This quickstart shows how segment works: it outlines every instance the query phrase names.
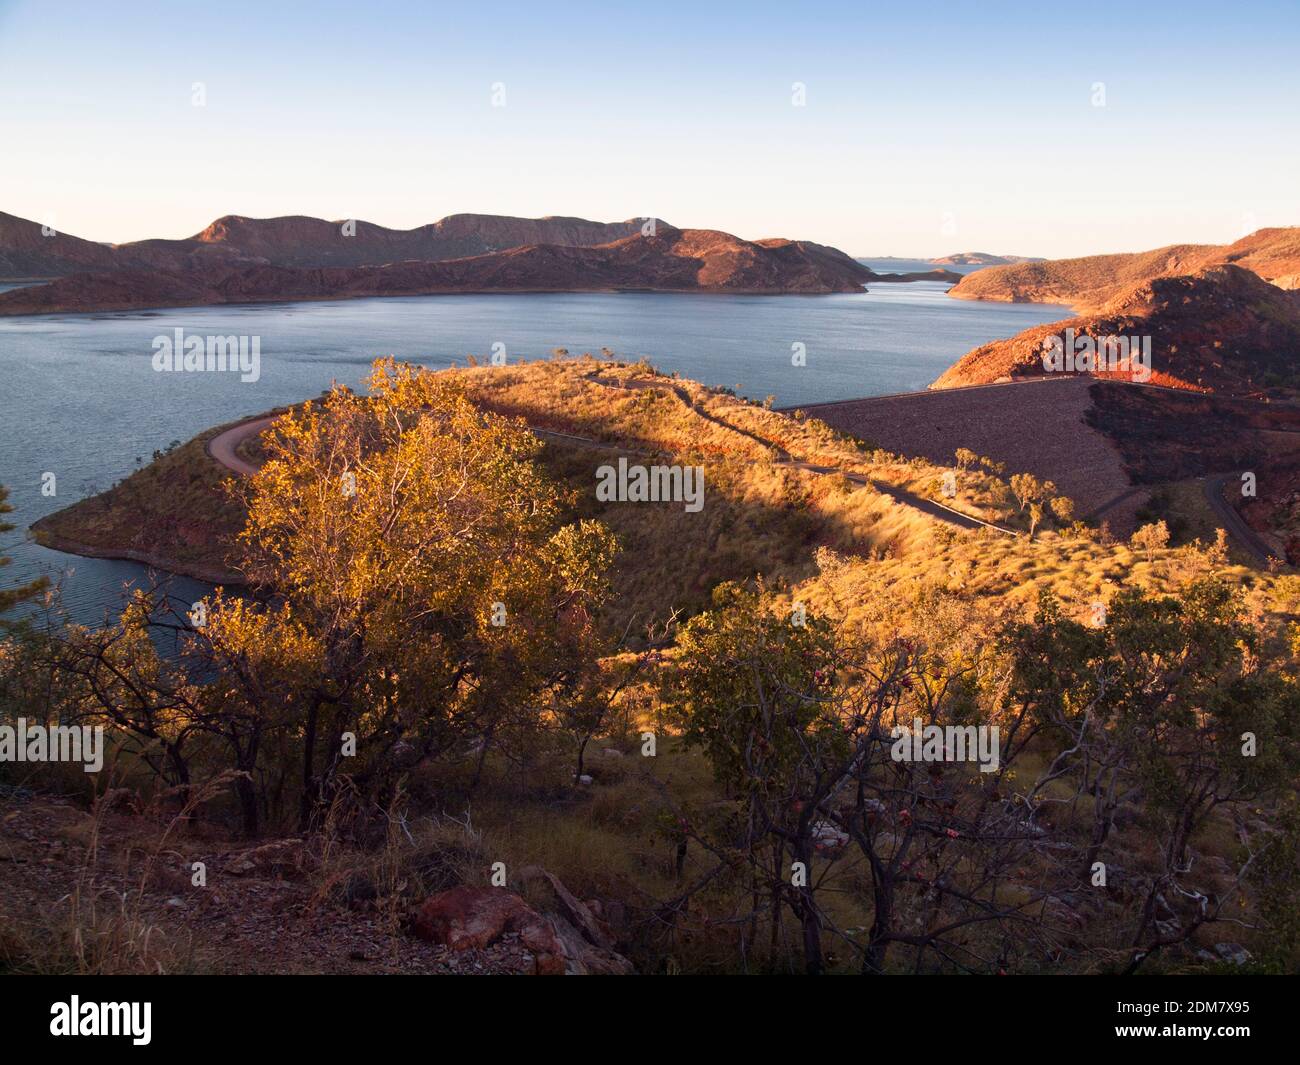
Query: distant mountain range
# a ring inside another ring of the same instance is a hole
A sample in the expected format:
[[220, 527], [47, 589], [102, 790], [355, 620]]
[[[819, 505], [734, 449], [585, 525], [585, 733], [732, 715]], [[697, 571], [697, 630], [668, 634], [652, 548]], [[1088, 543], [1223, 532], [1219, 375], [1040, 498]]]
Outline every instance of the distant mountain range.
[[956, 298], [1013, 302], [1056, 302], [1074, 305], [1080, 316], [987, 344], [967, 354], [933, 384], [937, 388], [988, 383], [1007, 378], [1042, 375], [1042, 343], [1070, 328], [1077, 337], [1145, 336], [1151, 338], [1153, 383], [1229, 396], [1265, 393], [1300, 395], [1300, 290], [1300, 246], [1300, 227], [1262, 229], [1230, 245], [1176, 245], [1141, 253], [1106, 255], [990, 268], [966, 275], [949, 293]]
[[937, 266], [954, 265], [991, 266], [1031, 262], [1043, 262], [1045, 259], [1010, 255], [997, 255], [981, 252], [959, 252], [935, 258], [896, 256], [858, 256], [859, 261], [888, 262], [920, 262], [932, 264]]
[[1161, 276], [1189, 275], [1218, 264], [1233, 264], [1249, 270], [1282, 289], [1300, 289], [1300, 227], [1262, 229], [1230, 245], [1174, 245], [1151, 251], [1024, 263], [987, 269], [967, 275], [950, 294], [958, 298], [1012, 302], [1054, 302], [1070, 304], [1080, 311], [1096, 310], [1131, 287]]
[[49, 282], [0, 295], [0, 315], [140, 309], [156, 307], [466, 292], [633, 290], [816, 294], [864, 291], [867, 282], [912, 280], [919, 277], [955, 283], [959, 276], [942, 270], [917, 274], [877, 274], [833, 247], [779, 237], [750, 242], [715, 230], [678, 229], [659, 219], [601, 223], [575, 218], [527, 219], [485, 215], [455, 215], [413, 230], [393, 230], [362, 221], [328, 221], [300, 216], [269, 219], [224, 216], [192, 238], [103, 245], [64, 234], [48, 235], [37, 222], [0, 214], [0, 274], [13, 278], [50, 278]]
[[1176, 276], [1160, 276], [1136, 282], [1093, 313], [1026, 330], [1011, 339], [995, 341], [971, 351], [941, 376], [932, 387], [945, 388], [1045, 375], [1044, 344], [1069, 329], [1076, 338], [1150, 337], [1152, 384], [1230, 396], [1256, 395], [1269, 390], [1300, 395], [1300, 292], [1285, 291], [1239, 265], [1220, 264]]
[[1044, 259], [1011, 255], [998, 255], [981, 252], [961, 252], [929, 260], [936, 265], [963, 265], [994, 266], [1024, 263], [1044, 262]]
[[[396, 230], [359, 220], [330, 221], [304, 216], [256, 219], [232, 214], [219, 218], [199, 233], [185, 239], [152, 239], [113, 245], [100, 244], [61, 233], [50, 234], [40, 223], [0, 213], [0, 279], [50, 279], [83, 272], [135, 269], [181, 271], [217, 266], [343, 267], [380, 266], [410, 260], [435, 261], [476, 256], [532, 244], [578, 247], [599, 245], [640, 233], [650, 218], [604, 224], [567, 216], [535, 219], [461, 213], [411, 230]], [[673, 228], [655, 218], [653, 228]]]

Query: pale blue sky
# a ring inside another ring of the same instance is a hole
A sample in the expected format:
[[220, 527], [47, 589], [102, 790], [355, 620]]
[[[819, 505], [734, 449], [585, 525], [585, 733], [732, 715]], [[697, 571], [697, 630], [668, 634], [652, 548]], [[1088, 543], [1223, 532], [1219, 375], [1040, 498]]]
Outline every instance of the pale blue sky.
[[[1300, 2], [1180, 3], [996, 3], [834, 4], [586, 3], [411, 3], [81, 2], [0, 0], [0, 209], [99, 241], [190, 235], [221, 214], [352, 216], [403, 229], [461, 211], [528, 215], [571, 214], [606, 220], [656, 214], [677, 225], [721, 228], [751, 238], [780, 235], [823, 241], [860, 255], [933, 255], [965, 249], [1058, 256], [1234, 239], [1250, 227], [1300, 224]], [[794, 82], [806, 84], [806, 107], [791, 106]], [[205, 83], [206, 107], [191, 105], [193, 82]], [[505, 107], [492, 107], [492, 85], [505, 85]], [[1105, 107], [1093, 106], [1096, 82], [1105, 83]]]

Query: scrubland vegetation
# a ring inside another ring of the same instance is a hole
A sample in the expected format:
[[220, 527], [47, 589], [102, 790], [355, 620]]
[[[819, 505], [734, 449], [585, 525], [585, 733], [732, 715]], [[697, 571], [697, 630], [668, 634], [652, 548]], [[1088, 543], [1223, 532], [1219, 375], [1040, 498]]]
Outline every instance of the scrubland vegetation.
[[[341, 389], [285, 415], [259, 444], [264, 465], [248, 482], [221, 489], [197, 440], [62, 518], [65, 529], [162, 506], [151, 485], [194, 483], [193, 520], [224, 514], [220, 562], [244, 575], [247, 592], [215, 591], [200, 610], [142, 589], [106, 631], [54, 623], [11, 626], [0, 648], [1, 716], [105, 726], [111, 745], [106, 784], [68, 767], [0, 766], [4, 786], [68, 794], [91, 812], [68, 846], [79, 876], [72, 904], [0, 919], [0, 969], [82, 971], [219, 968], [211, 930], [187, 926], [184, 951], [150, 899], [214, 839], [292, 840], [312, 912], [348, 914], [359, 896], [398, 945], [423, 898], [457, 884], [486, 885], [499, 862], [512, 889], [541, 909], [551, 892], [523, 870], [541, 865], [581, 899], [597, 900], [622, 952], [642, 972], [1042, 973], [1293, 969], [1300, 955], [1295, 781], [1300, 770], [1299, 583], [1232, 564], [1222, 541], [1172, 546], [1155, 523], [1126, 544], [1079, 523], [1051, 486], [959, 451], [951, 469], [889, 455], [799, 415], [787, 415], [639, 366], [571, 360], [434, 373], [378, 362], [368, 395]], [[597, 501], [593, 468], [618, 455], [706, 468], [705, 506]], [[997, 764], [897, 758], [895, 726], [998, 730]], [[123, 806], [134, 810], [136, 874], [115, 911], [91, 906], [108, 881], [96, 833]], [[918, 511], [890, 490], [933, 498], [1013, 531], [959, 529]], [[285, 936], [280, 968], [309, 967]]]

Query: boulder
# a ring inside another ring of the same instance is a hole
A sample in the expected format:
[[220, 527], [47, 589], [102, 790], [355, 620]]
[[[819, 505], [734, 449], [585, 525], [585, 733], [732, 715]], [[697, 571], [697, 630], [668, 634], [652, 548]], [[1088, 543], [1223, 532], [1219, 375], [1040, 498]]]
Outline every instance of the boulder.
[[1252, 954], [1241, 945], [1236, 943], [1218, 943], [1214, 945], [1214, 950], [1219, 958], [1234, 965], [1241, 966], [1247, 964], [1252, 960]]
[[279, 876], [288, 878], [301, 875], [311, 867], [314, 862], [301, 839], [283, 839], [255, 846], [228, 856], [224, 865], [224, 872], [237, 877], [252, 874]]
[[816, 850], [823, 853], [836, 854], [850, 842], [850, 835], [828, 821], [818, 821], [811, 826], [812, 840]]
[[520, 941], [535, 957], [535, 973], [542, 975], [562, 974], [565, 970], [565, 954], [563, 946], [550, 924], [517, 895], [503, 888], [461, 885], [430, 897], [412, 915], [411, 930], [418, 937], [460, 951], [485, 948], [496, 942], [507, 932], [516, 932]]
[[630, 961], [613, 950], [614, 938], [609, 926], [590, 905], [580, 900], [555, 876], [537, 865], [520, 870], [523, 881], [543, 880], [551, 890], [558, 912], [538, 913], [518, 895], [503, 888], [462, 885], [428, 898], [412, 915], [411, 930], [418, 937], [450, 947], [454, 951], [486, 948], [511, 932], [535, 959], [535, 972], [540, 975], [567, 974], [629, 975], [635, 971]]

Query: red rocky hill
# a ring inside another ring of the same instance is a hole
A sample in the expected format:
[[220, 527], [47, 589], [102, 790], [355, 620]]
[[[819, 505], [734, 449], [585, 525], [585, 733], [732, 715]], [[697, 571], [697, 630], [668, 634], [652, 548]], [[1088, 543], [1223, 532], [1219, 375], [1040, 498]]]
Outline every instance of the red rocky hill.
[[861, 291], [874, 274], [840, 251], [817, 244], [780, 239], [752, 242], [713, 230], [679, 230], [661, 226], [654, 237], [636, 235], [593, 247], [537, 244], [482, 255], [438, 261], [401, 261], [382, 266], [308, 268], [196, 260], [184, 269], [127, 268], [100, 274], [81, 274], [0, 295], [0, 315], [136, 309], [151, 307], [470, 292], [628, 290], [817, 294]]
[[1161, 277], [1139, 283], [1109, 301], [1096, 313], [1032, 328], [1006, 340], [992, 342], [968, 353], [930, 387], [948, 388], [1044, 374], [1044, 342], [1071, 329], [1076, 336], [1098, 339], [1113, 336], [1151, 337], [1152, 383], [1225, 395], [1247, 395], [1270, 391], [1290, 393], [1300, 390], [1300, 293], [1285, 292], [1239, 266], [1221, 265], [1183, 276]]
[[1300, 227], [1262, 229], [1230, 245], [1176, 245], [1140, 253], [1105, 255], [992, 267], [968, 275], [949, 293], [956, 298], [1010, 302], [1052, 302], [1068, 304], [1081, 311], [1096, 310], [1134, 286], [1161, 277], [1193, 274], [1215, 265], [1230, 264], [1242, 267], [1283, 289], [1300, 289]]

